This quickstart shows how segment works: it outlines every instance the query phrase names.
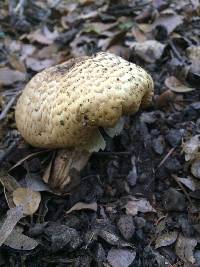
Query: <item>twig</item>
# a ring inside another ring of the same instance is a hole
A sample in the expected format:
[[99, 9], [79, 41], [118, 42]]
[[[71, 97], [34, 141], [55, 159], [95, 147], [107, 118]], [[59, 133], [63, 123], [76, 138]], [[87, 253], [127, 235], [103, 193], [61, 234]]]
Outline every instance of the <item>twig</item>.
[[168, 158], [173, 152], [175, 149], [176, 148], [174, 148], [170, 149], [170, 150], [167, 154], [159, 164], [156, 169], [156, 170], [160, 168]]
[[20, 10], [20, 16], [24, 15], [23, 14], [23, 9], [24, 1], [26, 0], [20, 0], [16, 7], [15, 6], [14, 12], [15, 14], [19, 12]]
[[16, 99], [19, 94], [18, 92], [17, 94], [13, 96], [7, 104], [4, 110], [1, 112], [0, 117], [0, 121], [4, 119], [6, 116], [8, 112], [14, 103]]

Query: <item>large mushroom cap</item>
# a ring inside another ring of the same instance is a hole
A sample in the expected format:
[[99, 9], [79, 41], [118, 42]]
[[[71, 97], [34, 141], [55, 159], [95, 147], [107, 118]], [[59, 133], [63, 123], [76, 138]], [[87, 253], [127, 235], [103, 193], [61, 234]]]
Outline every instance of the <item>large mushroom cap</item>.
[[115, 126], [121, 116], [132, 114], [138, 111], [140, 105], [147, 106], [151, 100], [153, 93], [153, 82], [151, 76], [144, 70], [140, 67], [121, 58], [113, 54], [105, 52], [101, 52], [89, 57], [85, 57], [74, 59], [59, 65], [48, 68], [34, 76], [25, 88], [17, 103], [16, 110], [16, 123], [18, 128], [25, 140], [34, 146], [48, 148], [56, 148], [79, 147], [83, 146], [90, 141], [97, 131], [99, 127], [109, 128]]

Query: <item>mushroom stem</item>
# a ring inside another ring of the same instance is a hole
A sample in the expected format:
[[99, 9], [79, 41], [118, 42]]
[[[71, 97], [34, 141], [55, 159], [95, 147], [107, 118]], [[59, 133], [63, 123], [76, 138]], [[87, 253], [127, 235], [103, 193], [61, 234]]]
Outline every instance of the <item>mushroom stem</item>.
[[75, 186], [79, 183], [80, 173], [86, 165], [88, 161], [91, 154], [88, 151], [75, 149], [60, 149], [56, 151], [55, 151], [54, 155], [45, 172], [43, 176], [43, 180], [47, 183], [49, 184], [53, 191], [58, 192], [68, 192]]

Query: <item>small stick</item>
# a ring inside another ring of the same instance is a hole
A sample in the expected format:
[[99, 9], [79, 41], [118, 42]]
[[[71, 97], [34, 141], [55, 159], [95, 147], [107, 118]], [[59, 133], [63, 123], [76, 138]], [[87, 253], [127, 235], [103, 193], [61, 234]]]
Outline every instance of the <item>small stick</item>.
[[14, 103], [16, 99], [19, 94], [19, 93], [15, 95], [14, 95], [7, 104], [4, 110], [1, 112], [0, 117], [0, 121], [3, 120], [6, 116], [8, 112]]
[[14, 12], [15, 14], [18, 13], [19, 10], [20, 12], [21, 17], [23, 14], [23, 10], [24, 0], [20, 0], [16, 7], [15, 6]]
[[170, 150], [167, 154], [159, 164], [157, 167], [158, 170], [164, 163], [173, 152], [175, 149], [176, 148], [174, 148], [170, 149]]

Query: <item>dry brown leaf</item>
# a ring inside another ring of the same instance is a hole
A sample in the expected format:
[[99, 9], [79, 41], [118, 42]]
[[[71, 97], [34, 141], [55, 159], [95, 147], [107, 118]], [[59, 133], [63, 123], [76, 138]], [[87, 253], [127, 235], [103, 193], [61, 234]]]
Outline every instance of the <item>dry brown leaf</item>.
[[16, 82], [23, 81], [25, 81], [26, 77], [26, 74], [19, 71], [9, 69], [8, 67], [3, 67], [5, 68], [0, 68], [0, 85], [10, 85]]
[[156, 249], [161, 247], [166, 246], [173, 244], [176, 240], [178, 235], [178, 232], [174, 231], [174, 232], [165, 233], [160, 235], [156, 240], [155, 243], [155, 247]]
[[72, 212], [73, 211], [77, 211], [87, 209], [92, 210], [96, 212], [97, 210], [97, 204], [96, 202], [92, 203], [87, 204], [89, 203], [87, 203], [79, 202], [75, 204], [71, 209], [66, 212], [66, 214], [68, 214]]
[[109, 38], [105, 38], [101, 39], [101, 37], [98, 42], [98, 47], [101, 48], [102, 51], [106, 51], [107, 50], [113, 45], [120, 44], [126, 34], [126, 32], [122, 30], [117, 30], [115, 31], [107, 31], [106, 34], [108, 37]]
[[95, 0], [78, 0], [78, 2], [82, 5], [86, 5], [94, 3]]
[[160, 15], [155, 21], [152, 25], [152, 29], [156, 27], [157, 25], [161, 25], [165, 27], [167, 30], [169, 35], [170, 34], [177, 28], [177, 27], [183, 23], [183, 17], [177, 14], [170, 10], [165, 10], [164, 12], [160, 13]]
[[187, 87], [189, 86], [185, 85], [179, 80], [175, 77], [173, 76], [171, 76], [165, 79], [165, 84], [168, 88], [174, 92], [179, 93], [185, 93], [190, 92], [194, 90], [195, 90], [195, 88]]
[[98, 34], [102, 34], [104, 31], [108, 31], [110, 29], [114, 27], [119, 24], [117, 22], [111, 23], [107, 24], [109, 23], [104, 24], [106, 23], [96, 22], [92, 22], [94, 23], [85, 23], [83, 31], [88, 32], [94, 32]]
[[155, 97], [155, 105], [158, 107], [162, 107], [169, 106], [169, 104], [175, 101], [175, 93], [168, 89], [169, 90], [166, 90], [158, 96]]
[[12, 232], [8, 237], [4, 243], [5, 245], [17, 250], [31, 250], [35, 248], [38, 244], [38, 242], [32, 238], [29, 237], [23, 234], [22, 235], [23, 229], [19, 228], [20, 227], [15, 227]]
[[16, 206], [22, 206], [24, 214], [29, 215], [30, 215], [34, 214], [37, 210], [41, 201], [41, 195], [39, 192], [35, 192], [31, 190], [28, 188], [21, 188], [23, 187], [16, 189], [13, 193], [13, 200]]
[[23, 208], [21, 206], [17, 206], [17, 207], [11, 209], [7, 211], [7, 216], [2, 225], [0, 229], [0, 247], [3, 244], [12, 232], [15, 226], [19, 221], [20, 219], [24, 217], [24, 215]]
[[194, 177], [200, 179], [200, 159], [194, 159], [196, 160], [192, 163], [191, 168], [191, 172]]
[[190, 71], [194, 73], [200, 73], [200, 46], [191, 46], [187, 48], [186, 51], [188, 57], [191, 62], [192, 63], [190, 67]]
[[46, 46], [41, 49], [38, 52], [37, 50], [36, 57], [39, 59], [50, 59], [54, 58], [55, 54], [56, 56], [58, 52], [58, 46], [55, 44], [51, 44], [53, 45]]
[[178, 238], [175, 246], [175, 250], [178, 257], [186, 263], [189, 263], [194, 264], [195, 262], [195, 258], [193, 254], [193, 251], [197, 244], [197, 240], [190, 238], [184, 237], [184, 236], [180, 234]]
[[131, 50], [127, 47], [125, 47], [121, 45], [114, 45], [110, 47], [109, 46], [108, 52], [110, 52], [116, 55], [123, 57], [124, 59], [129, 60], [131, 52]]
[[189, 141], [184, 142], [182, 146], [183, 151], [185, 154], [185, 160], [188, 161], [192, 160], [196, 158], [199, 152], [200, 146], [200, 135], [196, 135], [192, 137], [188, 140]]
[[35, 41], [42, 44], [47, 45], [52, 44], [54, 41], [59, 35], [57, 31], [55, 30], [54, 32], [50, 32], [48, 28], [46, 27], [42, 28], [44, 29], [38, 29], [35, 31], [26, 36], [31, 42], [35, 42]]
[[136, 42], [130, 42], [126, 44], [130, 46], [130, 48], [134, 50], [134, 53], [145, 61], [151, 63], [152, 63], [159, 59], [162, 55], [164, 51], [165, 47], [165, 45], [155, 40], [148, 40], [140, 43]]
[[56, 62], [52, 59], [46, 59], [40, 60], [30, 57], [29, 56], [26, 60], [26, 66], [31, 69], [38, 72], [39, 71], [40, 71], [46, 68], [54, 65], [55, 63]]
[[131, 31], [136, 41], [140, 43], [145, 41], [147, 40], [146, 36], [138, 26], [134, 25]]
[[143, 198], [138, 199], [134, 197], [131, 197], [131, 200], [130, 200], [125, 204], [123, 208], [127, 209], [126, 210], [126, 214], [134, 216], [135, 215], [139, 212], [145, 213], [148, 212], [156, 212], [155, 210], [151, 205], [148, 200], [147, 200]]
[[36, 48], [36, 47], [30, 44], [23, 44], [21, 50], [21, 59], [22, 61], [28, 57], [29, 56], [30, 56], [35, 52]]
[[110, 266], [115, 267], [127, 267], [131, 265], [134, 260], [136, 256], [136, 252], [132, 250], [124, 249], [116, 248], [118, 249], [112, 248], [111, 248], [108, 253], [107, 257], [108, 263], [109, 261]]
[[26, 73], [26, 68], [24, 64], [20, 59], [19, 57], [14, 54], [10, 54], [8, 58], [10, 64], [14, 69], [23, 73]]
[[183, 184], [192, 191], [194, 191], [198, 189], [200, 189], [200, 183], [198, 188], [198, 186], [197, 186], [195, 182], [191, 177], [185, 178], [177, 177], [177, 180]]

